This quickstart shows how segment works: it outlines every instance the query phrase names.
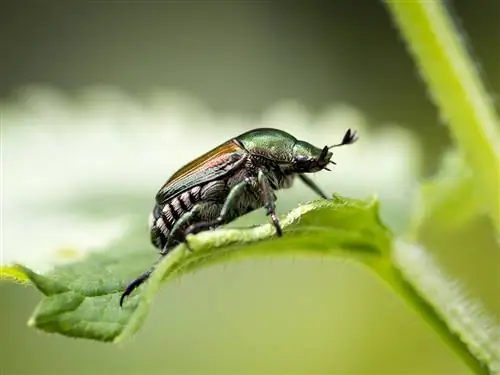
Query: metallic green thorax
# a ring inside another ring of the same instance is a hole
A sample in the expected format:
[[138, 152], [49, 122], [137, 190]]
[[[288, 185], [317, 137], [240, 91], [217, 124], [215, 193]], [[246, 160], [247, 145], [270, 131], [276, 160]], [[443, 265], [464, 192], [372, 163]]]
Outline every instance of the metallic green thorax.
[[[187, 243], [186, 238], [189, 234], [195, 234], [201, 231], [213, 230], [259, 208], [264, 208], [276, 230], [278, 236], [283, 235], [275, 209], [276, 196], [275, 191], [291, 187], [296, 176], [320, 196], [326, 199], [326, 194], [305, 174], [327, 169], [327, 164], [336, 164], [331, 160], [332, 154], [329, 150], [334, 147], [350, 144], [356, 141], [356, 133], [348, 129], [341, 143], [332, 146], [316, 147], [307, 142], [299, 140], [284, 131], [268, 128], [262, 128], [247, 132], [225, 142], [182, 167], [170, 177], [157, 193], [149, 224], [152, 244], [160, 250], [161, 256], [165, 256], [179, 243]], [[153, 267], [128, 285], [120, 301], [147, 279], [155, 268]]]
[[[316, 147], [307, 142], [298, 140], [288, 133], [277, 129], [267, 128], [260, 128], [242, 134], [236, 138], [249, 153], [271, 159], [278, 163], [292, 163], [296, 158], [303, 159], [318, 159], [322, 152], [322, 149]], [[328, 153], [326, 158], [330, 159], [332, 154]]]

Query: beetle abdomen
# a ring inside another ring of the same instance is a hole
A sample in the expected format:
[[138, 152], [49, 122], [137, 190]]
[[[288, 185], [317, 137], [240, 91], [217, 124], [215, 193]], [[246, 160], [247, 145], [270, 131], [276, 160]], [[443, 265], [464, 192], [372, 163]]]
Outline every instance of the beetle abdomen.
[[[203, 185], [195, 186], [170, 200], [162, 204], [155, 204], [151, 214], [149, 222], [151, 243], [160, 250], [164, 250], [172, 230], [177, 221], [184, 215], [191, 211], [197, 203], [208, 201], [216, 202], [226, 194], [227, 186], [224, 181], [213, 181]], [[199, 213], [203, 216], [207, 216], [207, 218], [217, 217], [219, 207], [215, 203], [212, 208]], [[171, 246], [176, 245], [175, 240]]]
[[200, 198], [201, 187], [197, 186], [162, 204], [155, 204], [155, 205], [150, 215], [149, 227], [150, 225], [150, 235], [152, 244], [159, 249], [163, 249], [167, 243], [168, 238], [173, 227], [178, 219], [189, 211]]

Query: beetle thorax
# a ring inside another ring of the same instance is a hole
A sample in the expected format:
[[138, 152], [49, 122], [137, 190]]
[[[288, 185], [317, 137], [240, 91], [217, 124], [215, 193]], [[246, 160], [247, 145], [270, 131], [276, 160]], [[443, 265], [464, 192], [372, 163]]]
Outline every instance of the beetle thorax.
[[287, 162], [291, 162], [293, 158], [292, 152], [296, 139], [288, 133], [275, 129], [265, 128], [267, 129], [259, 129], [241, 135], [236, 138], [238, 142], [240, 142], [243, 148], [252, 155], [268, 159], [272, 161], [280, 163]]

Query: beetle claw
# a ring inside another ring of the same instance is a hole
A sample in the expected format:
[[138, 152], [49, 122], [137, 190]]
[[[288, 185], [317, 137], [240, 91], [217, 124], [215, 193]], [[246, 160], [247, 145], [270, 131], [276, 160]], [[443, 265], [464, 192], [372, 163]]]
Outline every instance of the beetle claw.
[[120, 307], [123, 307], [123, 303], [125, 299], [126, 298], [136, 289], [146, 281], [148, 280], [151, 275], [153, 271], [153, 268], [151, 268], [138, 277], [128, 284], [121, 296], [120, 299], [119, 303]]
[[193, 250], [189, 244], [188, 239], [187, 241], [187, 236], [189, 233], [190, 232], [186, 231], [182, 234], [181, 235], [182, 237], [178, 239], [178, 243], [182, 244], [186, 245], [185, 246], [189, 252], [193, 252]]
[[189, 252], [193, 252], [193, 250], [191, 246], [189, 245], [189, 241], [187, 241], [186, 237], [183, 242], [183, 243], [186, 247]]
[[280, 237], [283, 235], [283, 232], [278, 218], [276, 214], [274, 212], [270, 214], [272, 220], [275, 227], [277, 236]]

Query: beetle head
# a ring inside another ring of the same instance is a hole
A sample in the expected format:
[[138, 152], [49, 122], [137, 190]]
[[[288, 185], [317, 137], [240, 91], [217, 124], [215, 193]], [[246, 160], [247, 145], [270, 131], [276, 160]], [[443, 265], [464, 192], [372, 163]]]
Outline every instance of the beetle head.
[[332, 156], [331, 148], [337, 147], [354, 143], [357, 139], [357, 133], [349, 128], [340, 143], [332, 146], [326, 146], [323, 148], [318, 148], [307, 142], [298, 140], [291, 135], [281, 130], [268, 128], [260, 128], [242, 134], [236, 137], [236, 141], [246, 150], [253, 155], [259, 156], [269, 160], [277, 164], [283, 173], [311, 173], [326, 169], [328, 164], [336, 164], [331, 160]]
[[293, 160], [289, 168], [295, 173], [313, 173], [325, 169], [329, 170], [327, 166], [329, 164], [337, 164], [331, 160], [332, 156], [331, 148], [337, 147], [354, 143], [358, 138], [356, 132], [348, 129], [340, 143], [332, 146], [326, 146], [321, 149], [316, 147], [305, 141], [297, 141], [293, 148]]

